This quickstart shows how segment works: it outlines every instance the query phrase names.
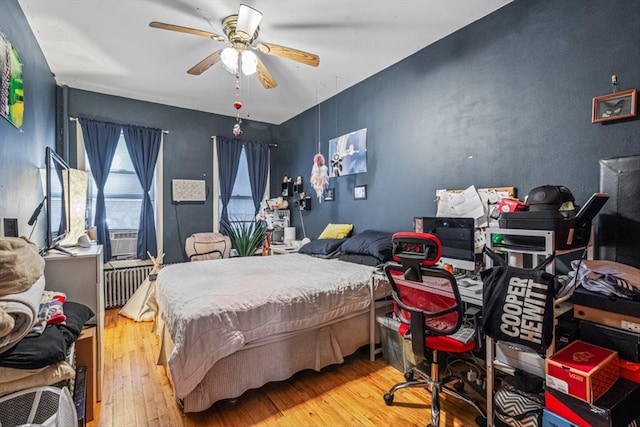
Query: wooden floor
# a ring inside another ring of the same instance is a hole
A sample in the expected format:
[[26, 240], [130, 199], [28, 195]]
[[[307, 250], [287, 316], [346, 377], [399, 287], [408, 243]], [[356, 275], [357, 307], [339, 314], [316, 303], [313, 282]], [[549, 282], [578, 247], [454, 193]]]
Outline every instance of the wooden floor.
[[[102, 400], [96, 409], [97, 418], [87, 426], [348, 426], [424, 426], [430, 422], [429, 393], [421, 389], [407, 389], [399, 391], [392, 406], [385, 405], [382, 396], [395, 383], [403, 380], [402, 374], [379, 357], [373, 362], [369, 361], [368, 352], [364, 349], [347, 358], [344, 364], [327, 367], [319, 373], [311, 370], [300, 372], [287, 381], [268, 384], [257, 390], [248, 391], [235, 402], [220, 401], [203, 413], [183, 414], [175, 400], [163, 367], [155, 365], [159, 342], [151, 330], [151, 323], [137, 323], [119, 315], [116, 309], [107, 311], [105, 325], [105, 367]], [[441, 402], [442, 409], [441, 426], [474, 426], [475, 413], [470, 406], [454, 398], [443, 396]]]

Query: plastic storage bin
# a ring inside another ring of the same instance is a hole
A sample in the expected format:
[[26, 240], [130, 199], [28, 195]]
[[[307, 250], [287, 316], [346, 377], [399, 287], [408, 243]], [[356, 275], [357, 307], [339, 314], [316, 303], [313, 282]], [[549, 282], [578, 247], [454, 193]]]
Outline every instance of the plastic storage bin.
[[59, 388], [47, 386], [22, 390], [0, 398], [0, 426], [9, 427], [36, 424], [49, 427], [64, 427], [77, 425], [77, 415], [73, 400], [67, 387]]
[[403, 342], [404, 340], [398, 331], [400, 322], [388, 315], [384, 316], [377, 316], [376, 320], [380, 326], [380, 333], [382, 348], [382, 355], [384, 360], [390, 365], [402, 372], [405, 372], [406, 366]]

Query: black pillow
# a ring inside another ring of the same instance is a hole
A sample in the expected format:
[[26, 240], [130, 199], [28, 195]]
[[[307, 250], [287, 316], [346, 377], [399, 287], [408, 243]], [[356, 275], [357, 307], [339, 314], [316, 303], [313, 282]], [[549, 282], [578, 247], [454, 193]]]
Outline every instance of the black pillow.
[[366, 230], [351, 237], [346, 241], [343, 244], [340, 249], [342, 253], [369, 255], [375, 257], [381, 262], [386, 262], [392, 259], [392, 233], [373, 230]]
[[375, 267], [383, 263], [376, 257], [369, 255], [350, 253], [341, 253], [338, 258], [339, 260], [353, 263]]
[[81, 333], [83, 326], [94, 314], [88, 307], [78, 303], [66, 302], [63, 306], [63, 311], [66, 317], [65, 324], [47, 326], [40, 336], [30, 337], [25, 337], [13, 347], [0, 355], [0, 366], [21, 369], [39, 369], [65, 360], [69, 348]]
[[335, 256], [338, 252], [344, 241], [349, 239], [316, 239], [318, 240], [313, 240], [299, 248], [298, 253], [310, 255], [318, 257], [327, 258], [331, 258]]

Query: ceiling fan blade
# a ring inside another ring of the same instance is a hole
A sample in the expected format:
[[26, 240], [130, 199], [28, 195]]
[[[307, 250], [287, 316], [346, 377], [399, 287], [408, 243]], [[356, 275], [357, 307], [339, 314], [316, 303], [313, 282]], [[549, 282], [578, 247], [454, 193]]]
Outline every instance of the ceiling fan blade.
[[261, 58], [257, 58], [257, 74], [259, 79], [261, 83], [265, 89], [272, 89], [276, 87], [277, 83], [273, 77], [260, 59]]
[[320, 58], [317, 55], [291, 48], [269, 43], [258, 43], [256, 49], [262, 53], [276, 56], [296, 61], [303, 64], [315, 67], [319, 65]]
[[182, 26], [171, 24], [163, 23], [154, 21], [149, 23], [149, 26], [153, 28], [163, 29], [173, 31], [191, 34], [207, 38], [210, 38], [217, 41], [226, 41], [225, 37], [217, 34], [205, 31]]
[[221, 49], [208, 56], [197, 64], [187, 71], [188, 74], [195, 75], [199, 75], [206, 71], [220, 60], [221, 56], [222, 49]]
[[261, 12], [246, 5], [241, 4], [239, 10], [237, 20], [236, 29], [236, 33], [243, 33], [242, 35], [246, 40], [250, 40], [253, 36], [260, 23], [263, 16]]

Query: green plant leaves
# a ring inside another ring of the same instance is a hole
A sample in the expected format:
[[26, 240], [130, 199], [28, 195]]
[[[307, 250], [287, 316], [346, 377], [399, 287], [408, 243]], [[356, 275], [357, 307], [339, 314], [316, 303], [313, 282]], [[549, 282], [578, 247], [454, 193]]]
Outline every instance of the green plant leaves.
[[229, 222], [221, 221], [221, 226], [223, 233], [229, 236], [233, 245], [239, 257], [253, 256], [257, 250], [262, 244], [266, 235], [267, 229], [267, 224], [263, 221], [257, 221], [247, 222], [236, 220], [232, 220]]

